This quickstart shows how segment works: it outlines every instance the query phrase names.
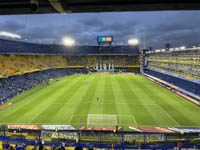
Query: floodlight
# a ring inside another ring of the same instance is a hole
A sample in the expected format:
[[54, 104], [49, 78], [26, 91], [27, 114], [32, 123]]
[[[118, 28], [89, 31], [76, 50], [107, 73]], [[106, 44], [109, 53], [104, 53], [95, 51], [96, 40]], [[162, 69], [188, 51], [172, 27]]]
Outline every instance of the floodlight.
[[181, 49], [179, 50], [183, 50], [186, 49], [186, 48], [187, 47], [183, 46], [179, 48]]
[[164, 50], [166, 49], [161, 49], [162, 52], [166, 51]]
[[73, 39], [69, 37], [64, 37], [62, 40], [63, 45], [68, 46], [73, 46], [75, 43], [74, 39]]
[[178, 46], [177, 48], [176, 46], [175, 50], [179, 50]]
[[138, 45], [139, 44], [139, 40], [137, 39], [132, 39], [128, 40], [128, 43], [131, 45]]

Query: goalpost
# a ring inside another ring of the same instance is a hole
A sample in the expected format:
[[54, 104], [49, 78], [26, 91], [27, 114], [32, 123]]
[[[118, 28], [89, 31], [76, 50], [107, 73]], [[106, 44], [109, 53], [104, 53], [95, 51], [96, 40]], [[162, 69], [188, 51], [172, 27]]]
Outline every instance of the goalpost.
[[117, 124], [117, 115], [103, 114], [88, 114], [87, 123], [87, 128], [115, 128]]

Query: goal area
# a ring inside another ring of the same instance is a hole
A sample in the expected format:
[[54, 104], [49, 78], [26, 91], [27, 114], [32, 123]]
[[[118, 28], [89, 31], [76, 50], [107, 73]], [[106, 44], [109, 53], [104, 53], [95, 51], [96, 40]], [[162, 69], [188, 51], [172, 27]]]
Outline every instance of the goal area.
[[103, 114], [88, 114], [87, 123], [87, 128], [115, 128], [117, 124], [117, 115]]

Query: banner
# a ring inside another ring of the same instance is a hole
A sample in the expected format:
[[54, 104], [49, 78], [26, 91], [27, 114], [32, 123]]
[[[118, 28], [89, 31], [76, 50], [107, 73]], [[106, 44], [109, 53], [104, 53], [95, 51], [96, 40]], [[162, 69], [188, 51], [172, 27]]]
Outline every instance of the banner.
[[55, 130], [53, 131], [58, 130], [75, 130], [75, 128], [70, 125], [42, 125], [41, 128], [45, 130]]
[[31, 129], [34, 130], [32, 129], [36, 130], [40, 128], [36, 125], [8, 125], [8, 129]]
[[173, 131], [178, 132], [191, 133], [200, 133], [200, 128], [194, 128], [180, 127], [170, 127], [167, 129], [169, 129]]
[[3, 100], [0, 104], [1, 105], [2, 103], [2, 106], [0, 106], [0, 110], [2, 110], [12, 105], [12, 103], [8, 103], [4, 105], [3, 104]]
[[74, 140], [78, 139], [78, 136], [74, 133], [58, 132], [60, 133], [53, 131], [42, 131], [41, 134], [42, 137], [57, 138], [59, 137], [61, 139], [69, 139]]
[[173, 133], [173, 131], [166, 129], [158, 127], [148, 126], [129, 126], [129, 129], [133, 129], [133, 130], [141, 132], [154, 133]]
[[176, 91], [175, 93], [181, 96], [194, 103], [198, 105], [200, 105], [200, 102], [186, 95], [181, 93], [182, 92]]

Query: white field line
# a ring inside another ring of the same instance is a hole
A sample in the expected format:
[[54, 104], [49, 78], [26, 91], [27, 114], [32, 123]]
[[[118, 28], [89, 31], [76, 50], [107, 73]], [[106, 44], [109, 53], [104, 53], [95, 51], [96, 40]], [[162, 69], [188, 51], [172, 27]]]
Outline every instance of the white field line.
[[91, 126], [91, 124], [94, 125], [114, 125], [110, 123], [90, 123]]
[[[100, 117], [98, 116], [103, 117], [108, 116], [115, 117], [118, 115], [108, 114], [88, 114], [88, 116], [94, 117], [92, 116], [97, 117], [95, 116]], [[109, 119], [111, 118], [106, 118]]]
[[180, 126], [180, 124], [170, 115], [168, 115], [170, 114], [166, 112], [161, 106], [157, 104], [158, 108], [159, 108], [172, 120], [176, 125]]
[[138, 125], [136, 120], [134, 116], [135, 115], [131, 115], [133, 120], [136, 125]]
[[72, 114], [68, 121], [68, 125], [70, 123], [74, 115], [75, 114]]
[[[88, 114], [73, 114], [75, 118], [75, 116], [88, 116]], [[133, 115], [115, 115], [117, 116], [121, 117], [119, 116], [124, 117], [129, 117]]]

